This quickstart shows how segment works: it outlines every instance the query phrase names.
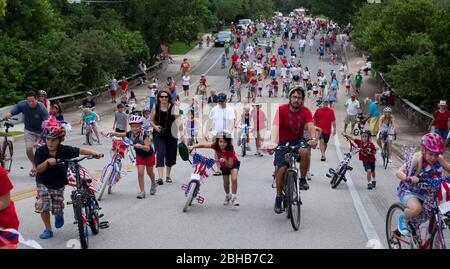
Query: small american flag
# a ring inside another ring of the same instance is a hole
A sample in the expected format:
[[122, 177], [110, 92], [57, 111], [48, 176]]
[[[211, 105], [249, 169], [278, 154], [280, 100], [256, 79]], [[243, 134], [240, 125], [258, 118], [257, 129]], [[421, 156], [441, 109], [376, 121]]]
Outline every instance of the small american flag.
[[[79, 167], [80, 177], [83, 180], [87, 182], [92, 181], [89, 183], [87, 183], [89, 190], [93, 192], [93, 193], [97, 192], [98, 189], [100, 185], [96, 179], [92, 177], [87, 169], [80, 165]], [[69, 186], [76, 187], [76, 175], [73, 167], [69, 167], [67, 171], [67, 175], [68, 183]]]

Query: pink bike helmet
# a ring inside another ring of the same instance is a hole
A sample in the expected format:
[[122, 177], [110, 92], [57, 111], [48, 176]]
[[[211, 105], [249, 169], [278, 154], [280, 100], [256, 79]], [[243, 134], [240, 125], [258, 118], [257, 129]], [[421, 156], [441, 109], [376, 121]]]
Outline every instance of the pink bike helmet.
[[422, 137], [421, 143], [422, 147], [429, 151], [433, 153], [438, 153], [440, 154], [444, 152], [444, 142], [442, 138], [438, 135], [434, 133], [428, 133]]

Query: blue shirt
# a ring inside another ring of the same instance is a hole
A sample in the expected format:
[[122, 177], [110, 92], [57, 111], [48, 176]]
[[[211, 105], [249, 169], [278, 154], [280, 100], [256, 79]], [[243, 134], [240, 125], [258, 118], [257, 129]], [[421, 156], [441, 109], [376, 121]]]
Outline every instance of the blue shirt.
[[92, 113], [85, 115], [87, 114], [83, 114], [83, 118], [86, 124], [88, 125], [92, 123], [96, 123], [97, 115], [95, 112], [90, 112]]
[[379, 117], [380, 115], [380, 111], [379, 113], [378, 107], [376, 103], [377, 102], [372, 101], [369, 105], [368, 107], [368, 111], [371, 115], [373, 117]]
[[23, 100], [16, 105], [10, 112], [13, 116], [18, 114], [23, 113], [24, 125], [24, 129], [31, 132], [39, 134], [41, 133], [41, 126], [42, 122], [48, 119], [49, 115], [47, 110], [42, 103], [38, 102], [36, 107], [30, 108], [26, 100]]
[[285, 52], [284, 48], [280, 48], [279, 47], [278, 52], [279, 55], [283, 55]]

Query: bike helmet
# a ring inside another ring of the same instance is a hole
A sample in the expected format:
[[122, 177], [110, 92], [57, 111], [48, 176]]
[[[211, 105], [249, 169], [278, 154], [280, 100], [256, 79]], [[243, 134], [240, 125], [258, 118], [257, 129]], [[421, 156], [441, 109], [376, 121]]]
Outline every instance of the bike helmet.
[[130, 115], [128, 118], [128, 124], [143, 124], [143, 117], [139, 115]]
[[422, 137], [421, 142], [422, 147], [431, 152], [434, 153], [442, 154], [443, 153], [445, 148], [443, 139], [438, 135], [434, 133], [428, 133]]
[[384, 108], [383, 112], [386, 113], [392, 113], [392, 109], [389, 107], [385, 107], [387, 108]]
[[62, 138], [65, 136], [65, 132], [64, 128], [61, 127], [61, 125], [54, 116], [51, 116], [48, 120], [44, 121], [41, 125], [43, 135], [47, 138]]
[[92, 96], [93, 94], [89, 91], [87, 92], [86, 93], [87, 96]]
[[369, 137], [371, 137], [371, 131], [368, 129], [365, 129], [361, 130], [360, 134], [363, 135], [364, 134], [368, 134]]
[[293, 93], [296, 92], [301, 92], [303, 100], [305, 97], [305, 90], [301, 87], [297, 86], [299, 87], [295, 87], [291, 89], [290, 90], [288, 95], [289, 97], [290, 98]]
[[46, 91], [42, 90], [41, 89], [38, 93], [38, 96], [47, 96], [47, 95]]

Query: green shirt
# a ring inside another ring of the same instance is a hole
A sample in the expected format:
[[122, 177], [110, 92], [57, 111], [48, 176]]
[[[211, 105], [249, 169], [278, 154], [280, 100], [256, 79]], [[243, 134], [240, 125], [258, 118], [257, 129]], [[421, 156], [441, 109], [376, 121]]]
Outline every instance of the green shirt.
[[356, 74], [355, 80], [356, 85], [357, 84], [361, 84], [362, 80], [362, 76], [358, 74], [357, 76]]

